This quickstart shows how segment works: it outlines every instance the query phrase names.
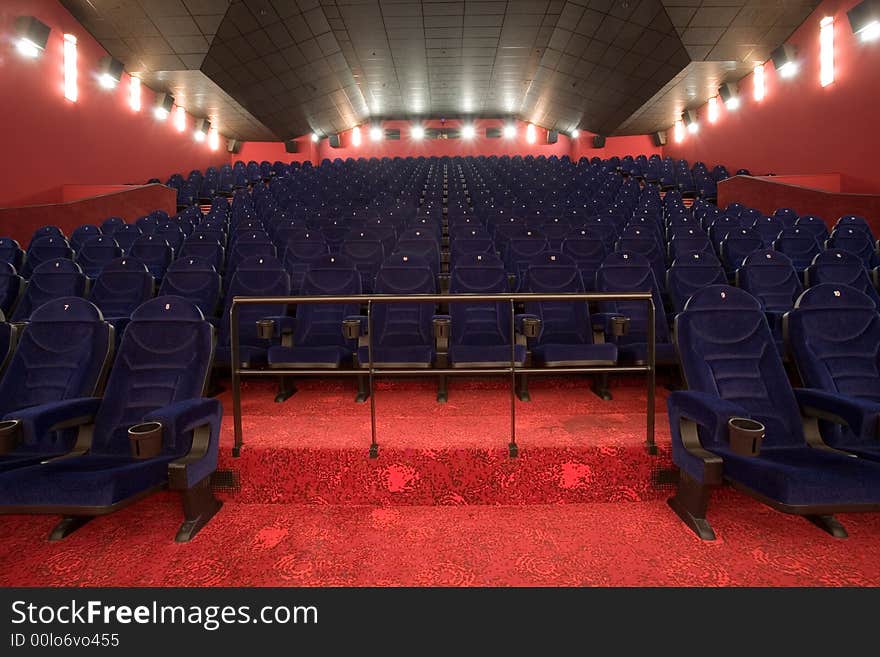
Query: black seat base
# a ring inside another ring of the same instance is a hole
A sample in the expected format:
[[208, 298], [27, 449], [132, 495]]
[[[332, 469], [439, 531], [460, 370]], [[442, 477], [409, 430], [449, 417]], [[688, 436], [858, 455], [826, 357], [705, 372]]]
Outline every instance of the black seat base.
[[223, 504], [220, 500], [216, 499], [210, 486], [210, 476], [195, 485], [182, 491], [182, 498], [184, 514], [184, 520], [177, 532], [175, 542], [181, 543], [190, 541], [213, 517], [219, 511]]
[[716, 537], [715, 533], [705, 516], [707, 510], [710, 493], [709, 487], [700, 483], [681, 470], [679, 474], [679, 481], [675, 495], [667, 500], [668, 505], [689, 528], [701, 539], [707, 541], [713, 541]]

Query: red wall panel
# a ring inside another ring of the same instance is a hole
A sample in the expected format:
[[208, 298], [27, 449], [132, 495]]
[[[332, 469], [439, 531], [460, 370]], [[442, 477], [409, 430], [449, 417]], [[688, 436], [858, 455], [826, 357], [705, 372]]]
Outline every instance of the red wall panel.
[[[105, 51], [73, 17], [55, 0], [3, 0], [0, 4], [0, 115], [3, 139], [3, 174], [0, 178], [0, 207], [36, 203], [49, 203], [61, 200], [61, 187], [65, 184], [142, 184], [154, 176], [163, 180], [172, 173], [221, 164], [229, 159], [222, 138], [220, 151], [211, 151], [207, 142], [198, 143], [193, 140], [194, 119], [188, 116], [187, 131], [178, 133], [170, 120], [158, 123], [151, 114], [156, 94], [142, 86], [142, 110], [136, 114], [128, 105], [128, 76], [124, 74], [122, 82], [115, 90], [107, 91], [98, 86], [94, 73]], [[52, 28], [46, 50], [37, 60], [20, 57], [13, 46], [14, 20], [19, 15], [34, 15]], [[65, 100], [63, 92], [63, 35], [67, 31], [77, 37], [79, 97], [76, 103]]]
[[[880, 192], [880, 168], [877, 163], [880, 141], [877, 118], [880, 101], [880, 42], [863, 43], [852, 34], [845, 12], [859, 0], [825, 0], [788, 40], [797, 48], [800, 70], [796, 78], [780, 79], [770, 61], [765, 66], [765, 98], [760, 102], [754, 101], [752, 73], [738, 84], [742, 107], [731, 113], [721, 104], [717, 124], [708, 124], [705, 105], [699, 110], [700, 130], [696, 135], [686, 134], [683, 142], [677, 145], [670, 129], [664, 153], [673, 157], [704, 161], [710, 166], [721, 162], [731, 169], [746, 168], [756, 175], [767, 174], [841, 173], [843, 192]], [[835, 82], [823, 88], [819, 82], [819, 23], [824, 16], [834, 16]]]

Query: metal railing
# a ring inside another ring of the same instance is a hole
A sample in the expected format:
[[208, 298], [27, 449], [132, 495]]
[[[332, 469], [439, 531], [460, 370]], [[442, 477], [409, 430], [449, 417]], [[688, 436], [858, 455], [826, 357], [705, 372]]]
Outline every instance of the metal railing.
[[[517, 374], [532, 374], [551, 375], [561, 373], [600, 374], [622, 374], [645, 373], [647, 390], [646, 446], [649, 454], [656, 454], [655, 433], [655, 370], [656, 366], [655, 307], [651, 293], [577, 293], [565, 294], [510, 293], [506, 294], [480, 294], [301, 296], [234, 297], [230, 308], [231, 369], [234, 425], [233, 456], [239, 456], [243, 442], [241, 410], [241, 377], [314, 376], [367, 376], [369, 384], [371, 434], [370, 457], [378, 457], [374, 379], [378, 376], [399, 376], [434, 377], [438, 376], [510, 374], [510, 440], [508, 447], [511, 456], [517, 456], [516, 425]], [[461, 302], [476, 303], [509, 303], [511, 311], [511, 360], [509, 366], [501, 367], [440, 368], [436, 367], [422, 368], [376, 367], [373, 361], [372, 338], [372, 308], [374, 303], [423, 303], [444, 304]], [[549, 301], [593, 302], [614, 301], [641, 301], [647, 304], [647, 362], [643, 365], [538, 367], [517, 366], [516, 361], [516, 303]], [[239, 336], [239, 310], [241, 306], [258, 304], [285, 305], [318, 304], [366, 305], [368, 361], [358, 368], [345, 369], [311, 368], [276, 368], [254, 369], [241, 367]]]

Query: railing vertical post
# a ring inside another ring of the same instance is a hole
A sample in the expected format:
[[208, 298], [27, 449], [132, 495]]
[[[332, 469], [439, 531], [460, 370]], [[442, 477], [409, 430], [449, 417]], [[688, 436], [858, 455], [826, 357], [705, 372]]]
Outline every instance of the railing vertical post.
[[518, 446], [516, 440], [516, 400], [517, 396], [516, 385], [516, 333], [515, 310], [515, 301], [511, 298], [510, 303], [511, 331], [510, 329], [511, 349], [511, 377], [510, 400], [510, 416], [511, 420], [510, 433], [510, 439], [508, 447], [510, 457], [514, 458], [518, 456]]
[[241, 412], [241, 380], [239, 374], [240, 359], [239, 336], [239, 306], [234, 298], [230, 310], [230, 342], [231, 380], [233, 403], [234, 437], [233, 457], [240, 456], [243, 439], [243, 434]]
[[376, 419], [375, 394], [374, 385], [374, 368], [372, 342], [373, 331], [372, 320], [372, 316], [373, 300], [367, 302], [367, 336], [368, 358], [368, 389], [370, 400], [371, 443], [369, 453], [370, 458], [378, 458], [378, 449]]
[[653, 455], [657, 454], [657, 447], [655, 441], [655, 397], [656, 375], [656, 334], [655, 319], [656, 311], [654, 302], [652, 297], [648, 302], [648, 334], [647, 357], [649, 369], [647, 373], [647, 411], [646, 442], [648, 453]]

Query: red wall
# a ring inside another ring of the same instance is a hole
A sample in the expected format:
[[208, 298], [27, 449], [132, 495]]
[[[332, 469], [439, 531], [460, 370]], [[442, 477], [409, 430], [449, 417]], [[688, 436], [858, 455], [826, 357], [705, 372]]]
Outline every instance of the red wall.
[[[765, 97], [760, 103], [754, 100], [751, 74], [738, 84], [742, 106], [735, 112], [728, 112], [721, 103], [719, 120], [713, 126], [705, 119], [706, 105], [699, 109], [700, 131], [695, 135], [687, 134], [682, 144], [674, 144], [673, 130], [669, 131], [664, 153], [673, 157], [705, 161], [709, 166], [723, 162], [731, 171], [745, 167], [755, 174], [841, 173], [844, 192], [880, 192], [880, 168], [877, 164], [880, 142], [877, 120], [880, 104], [880, 42], [862, 43], [852, 33], [845, 13], [859, 0], [825, 0], [788, 41], [797, 48], [801, 71], [792, 79], [779, 79], [771, 62], [765, 64]], [[826, 15], [834, 16], [835, 81], [824, 89], [819, 82], [819, 22]]]
[[[142, 110], [135, 114], [128, 105], [128, 75], [113, 92], [102, 89], [94, 79], [94, 72], [106, 52], [56, 0], [2, 0], [0, 6], [0, 113], [4, 147], [2, 173], [0, 177], [0, 207], [61, 201], [61, 187], [65, 184], [110, 184], [143, 183], [154, 176], [163, 180], [172, 173], [219, 165], [229, 160], [221, 138], [220, 151], [212, 152], [206, 142], [198, 143], [191, 137], [195, 119], [188, 116], [188, 127], [184, 133], [178, 133], [170, 120], [163, 123], [155, 120], [151, 111], [156, 96], [147, 88], [142, 86]], [[21, 57], [14, 48], [14, 22], [17, 15], [34, 15], [52, 28], [46, 50], [35, 61]], [[78, 102], [66, 101], [63, 92], [63, 35], [66, 31], [75, 35], [78, 42]]]
[[[316, 164], [325, 158], [362, 158], [475, 155], [567, 155], [573, 159], [644, 154], [661, 154], [661, 149], [653, 146], [651, 138], [646, 135], [607, 138], [605, 147], [599, 150], [592, 147], [593, 133], [582, 131], [576, 140], [560, 133], [556, 144], [546, 144], [547, 130], [536, 126], [536, 142], [530, 145], [526, 139], [527, 124], [517, 120], [517, 136], [513, 139], [489, 139], [484, 135], [487, 127], [504, 127], [503, 119], [476, 119], [474, 123], [477, 135], [471, 140], [458, 139], [448, 140], [414, 140], [409, 135], [413, 121], [397, 120], [382, 121], [383, 128], [400, 129], [402, 139], [374, 142], [369, 139], [369, 125], [361, 126], [362, 145], [355, 147], [351, 141], [351, 131], [342, 132], [341, 148], [331, 148], [327, 139], [323, 139], [315, 146], [308, 135], [298, 138], [299, 150], [296, 154], [286, 153], [283, 142], [246, 142], [240, 154], [231, 156], [232, 161], [302, 161], [309, 160]], [[461, 127], [463, 121], [456, 119], [441, 124], [439, 119], [422, 121], [425, 127]]]

